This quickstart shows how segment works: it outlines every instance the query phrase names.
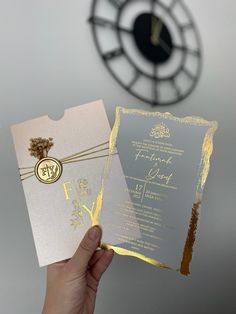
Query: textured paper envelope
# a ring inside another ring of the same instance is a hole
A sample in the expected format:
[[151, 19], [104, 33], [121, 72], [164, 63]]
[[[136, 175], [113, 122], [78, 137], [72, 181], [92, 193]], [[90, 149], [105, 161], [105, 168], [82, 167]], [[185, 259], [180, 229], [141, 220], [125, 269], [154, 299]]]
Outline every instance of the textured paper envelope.
[[[96, 198], [101, 186], [101, 176], [108, 153], [108, 144], [110, 128], [102, 101], [98, 101], [66, 110], [63, 118], [58, 121], [51, 120], [48, 116], [45, 116], [21, 123], [12, 127], [12, 133], [28, 210], [40, 266], [66, 259], [72, 256], [86, 231], [92, 224], [96, 224], [99, 213], [96, 209]], [[126, 223], [124, 217], [116, 215], [112, 209], [104, 213], [105, 220], [100, 222], [103, 228], [103, 236], [115, 245], [124, 241], [119, 239], [113, 227], [112, 232], [110, 226], [115, 222], [117, 228], [123, 228]], [[122, 171], [118, 155], [114, 155], [114, 170], [119, 181], [119, 185], [125, 187], [126, 183], [123, 178]], [[129, 235], [135, 238], [140, 235], [138, 228], [129, 228]], [[120, 199], [128, 197], [124, 187], [119, 195]], [[133, 219], [135, 222], [135, 216], [133, 212]]]
[[[213, 149], [213, 136], [217, 126], [217, 122], [210, 122], [198, 117], [189, 117], [181, 118], [175, 117], [169, 113], [149, 112], [118, 107], [114, 126], [110, 137], [109, 148], [110, 156], [105, 167], [103, 177], [103, 194], [102, 211], [106, 212], [108, 207], [130, 213], [135, 211], [138, 224], [140, 228], [141, 236], [135, 239], [130, 238], [121, 245], [117, 246], [108, 241], [103, 243], [103, 247], [111, 247], [119, 254], [135, 256], [145, 261], [155, 265], [177, 269], [184, 274], [189, 274], [189, 266], [192, 256], [192, 251], [198, 219], [198, 208], [200, 204], [203, 189], [209, 170], [210, 157]], [[119, 185], [114, 182], [113, 169], [113, 154], [117, 146], [118, 151], [127, 186], [125, 187], [129, 193], [130, 201], [119, 200], [115, 203], [113, 191], [109, 191], [111, 184]]]

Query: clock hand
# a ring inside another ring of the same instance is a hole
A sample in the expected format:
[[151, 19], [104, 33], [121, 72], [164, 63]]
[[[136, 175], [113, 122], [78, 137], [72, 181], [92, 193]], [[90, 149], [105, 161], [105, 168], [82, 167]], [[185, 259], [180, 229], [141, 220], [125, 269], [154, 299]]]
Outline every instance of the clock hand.
[[159, 43], [160, 35], [163, 27], [163, 23], [154, 16], [153, 15], [152, 22], [152, 26], [151, 43], [155, 46], [157, 46]]
[[163, 49], [168, 55], [171, 55], [171, 50], [169, 46], [165, 43], [165, 40], [164, 42], [160, 36], [159, 41], [160, 45]]
[[157, 28], [157, 23], [156, 19], [154, 15], [152, 15], [151, 28], [151, 38], [150, 38], [153, 45], [155, 41], [155, 35]]
[[159, 43], [161, 32], [162, 32], [163, 24], [161, 20], [159, 20], [159, 24], [160, 26], [158, 30], [157, 39], [158, 37], [158, 43]]

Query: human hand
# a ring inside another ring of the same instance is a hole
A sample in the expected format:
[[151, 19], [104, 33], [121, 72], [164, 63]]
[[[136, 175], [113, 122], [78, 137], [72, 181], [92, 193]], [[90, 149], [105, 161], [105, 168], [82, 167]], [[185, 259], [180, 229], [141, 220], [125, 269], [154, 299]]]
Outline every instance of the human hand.
[[97, 250], [101, 237], [101, 228], [98, 226], [94, 226], [88, 230], [73, 257], [69, 260], [52, 264], [47, 267], [47, 286], [44, 306], [42, 314], [90, 314], [94, 313], [96, 296], [98, 285], [102, 275], [110, 264], [114, 254], [113, 250]]

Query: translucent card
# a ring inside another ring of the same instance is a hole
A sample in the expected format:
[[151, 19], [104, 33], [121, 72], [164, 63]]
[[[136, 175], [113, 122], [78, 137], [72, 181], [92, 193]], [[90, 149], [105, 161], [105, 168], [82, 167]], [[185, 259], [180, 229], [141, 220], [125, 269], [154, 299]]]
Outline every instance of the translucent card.
[[[202, 197], [202, 192], [209, 172], [210, 160], [213, 149], [213, 136], [217, 128], [217, 122], [210, 122], [198, 117], [189, 117], [181, 118], [175, 117], [169, 113], [149, 112], [118, 107], [116, 111], [116, 120], [110, 136], [109, 147], [109, 155], [103, 172], [102, 187], [98, 197], [97, 205], [100, 210], [100, 218], [104, 223], [109, 209], [114, 217], [124, 217], [125, 223], [122, 228], [118, 228], [115, 219], [109, 229], [109, 233], [115, 233], [123, 244], [117, 245], [109, 241], [108, 236], [104, 233], [103, 246], [113, 248], [118, 254], [134, 256], [155, 265], [175, 269], [186, 275], [189, 271], [198, 219], [198, 211]], [[117, 148], [126, 184], [120, 184], [121, 179], [116, 171], [116, 161], [113, 156]], [[139, 237], [132, 237], [130, 231], [135, 229], [141, 233]], [[123, 198], [118, 197], [123, 194]]]

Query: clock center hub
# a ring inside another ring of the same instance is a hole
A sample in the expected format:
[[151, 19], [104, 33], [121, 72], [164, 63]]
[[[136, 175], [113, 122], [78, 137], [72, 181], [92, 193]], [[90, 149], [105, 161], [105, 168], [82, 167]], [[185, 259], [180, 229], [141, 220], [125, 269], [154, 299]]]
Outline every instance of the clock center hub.
[[138, 48], [144, 57], [150, 61], [155, 64], [160, 64], [164, 63], [169, 60], [172, 54], [173, 50], [173, 43], [170, 32], [165, 24], [162, 19], [150, 13], [143, 13], [138, 16], [135, 20], [133, 27], [134, 40]]

